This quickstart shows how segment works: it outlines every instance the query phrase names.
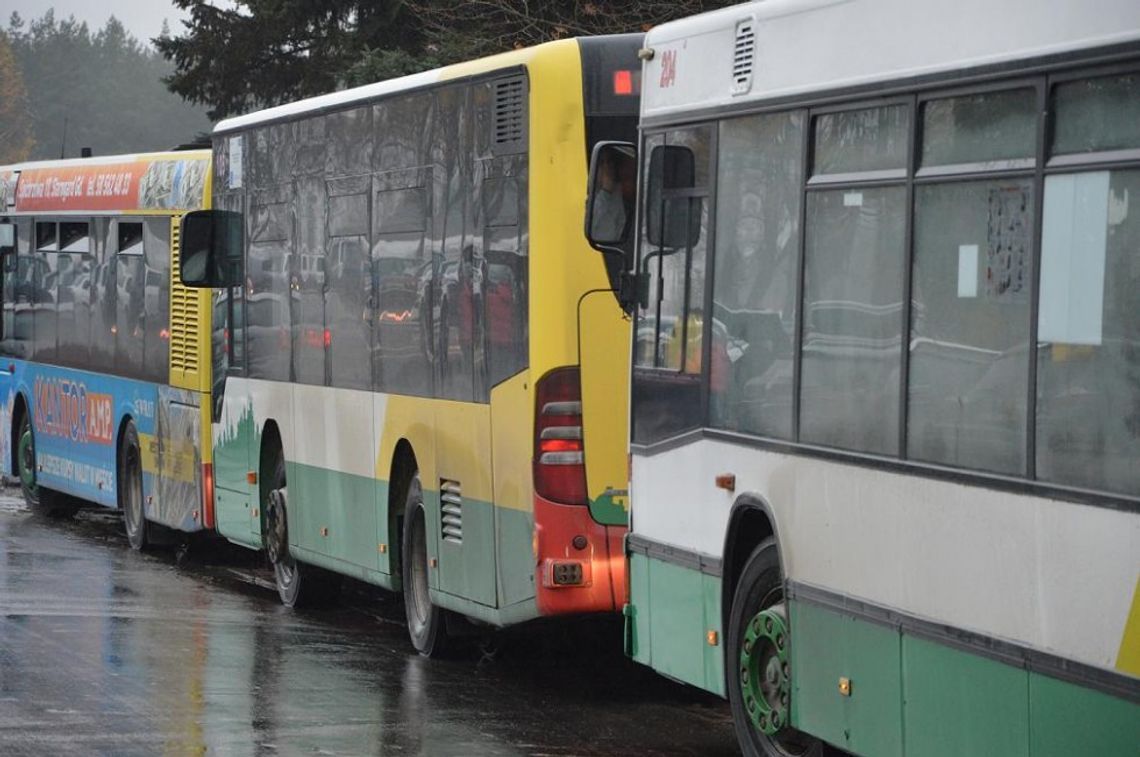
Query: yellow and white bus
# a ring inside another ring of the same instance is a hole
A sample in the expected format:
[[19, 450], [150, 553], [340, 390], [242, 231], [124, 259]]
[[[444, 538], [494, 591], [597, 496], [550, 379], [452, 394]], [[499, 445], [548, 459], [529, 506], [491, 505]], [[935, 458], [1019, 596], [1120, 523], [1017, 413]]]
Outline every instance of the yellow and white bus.
[[184, 282], [214, 288], [214, 451], [218, 532], [234, 542], [268, 551], [280, 594], [288, 606], [326, 597], [340, 574], [405, 592], [412, 642], [426, 655], [445, 648], [447, 611], [498, 626], [546, 614], [617, 611], [625, 604], [626, 359], [631, 328], [615, 298], [607, 268], [588, 247], [581, 224], [590, 147], [601, 139], [631, 139], [636, 129], [639, 35], [562, 41], [323, 96], [224, 121], [214, 130], [215, 212], [190, 216], [185, 225]]
[[920, 3], [913, 0], [771, 0], [741, 5], [654, 28], [647, 34], [640, 125], [640, 206], [632, 406], [629, 652], [658, 671], [729, 698], [741, 748], [747, 755], [819, 755], [827, 744], [865, 755], [1136, 755], [1140, 749], [1140, 148], [1140, 4], [1127, 0]]

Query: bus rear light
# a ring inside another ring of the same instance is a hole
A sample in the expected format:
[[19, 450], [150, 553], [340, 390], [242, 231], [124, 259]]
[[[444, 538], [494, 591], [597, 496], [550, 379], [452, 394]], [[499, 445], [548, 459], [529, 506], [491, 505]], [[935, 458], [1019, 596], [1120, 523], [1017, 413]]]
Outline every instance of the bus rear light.
[[582, 406], [579, 369], [575, 366], [553, 369], [536, 384], [536, 421], [534, 472], [535, 491], [538, 495], [550, 501], [565, 504], [587, 504], [582, 423]]
[[203, 497], [203, 513], [202, 524], [204, 528], [212, 529], [215, 525], [214, 488], [214, 477], [212, 463], [202, 463]]

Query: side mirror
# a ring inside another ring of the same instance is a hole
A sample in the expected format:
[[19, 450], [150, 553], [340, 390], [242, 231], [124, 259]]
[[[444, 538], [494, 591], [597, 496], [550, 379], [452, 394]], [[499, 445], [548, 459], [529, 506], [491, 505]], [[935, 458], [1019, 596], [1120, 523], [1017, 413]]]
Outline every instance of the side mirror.
[[221, 210], [202, 210], [188, 213], [181, 220], [181, 238], [179, 258], [181, 280], [184, 285], [193, 288], [223, 288], [242, 285], [243, 279], [243, 221], [241, 213]]
[[8, 255], [15, 252], [15, 226], [11, 223], [0, 223], [0, 255]]
[[586, 208], [585, 229], [587, 239], [593, 248], [604, 253], [625, 255], [624, 250], [631, 236], [636, 197], [637, 151], [635, 146], [628, 142], [597, 142], [592, 152], [589, 171], [589, 189]]
[[693, 188], [695, 184], [695, 156], [690, 148], [677, 145], [662, 145], [654, 148], [651, 153], [648, 168], [646, 211], [647, 216], [646, 235], [648, 242], [655, 247], [678, 249], [692, 247], [699, 243], [701, 228], [701, 203], [679, 191]]

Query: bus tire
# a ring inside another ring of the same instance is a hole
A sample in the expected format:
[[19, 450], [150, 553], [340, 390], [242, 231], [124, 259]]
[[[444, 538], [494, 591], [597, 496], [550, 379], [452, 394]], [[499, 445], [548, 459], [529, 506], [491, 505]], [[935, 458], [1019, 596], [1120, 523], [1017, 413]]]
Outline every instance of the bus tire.
[[447, 652], [449, 644], [447, 625], [447, 611], [432, 604], [429, 593], [426, 511], [423, 503], [422, 486], [418, 471], [412, 475], [407, 488], [402, 539], [402, 583], [407, 625], [411, 641], [415, 649], [423, 656], [436, 658], [444, 656]]
[[[738, 580], [729, 615], [727, 655], [728, 689], [734, 729], [743, 754], [749, 757], [820, 757], [825, 754], [823, 742], [787, 726], [787, 715], [790, 711], [790, 668], [786, 662], [790, 635], [786, 632], [773, 637], [755, 638], [755, 634], [769, 617], [764, 611], [786, 618], [783, 590], [783, 581], [777, 542], [771, 537], [761, 542], [750, 555]], [[764, 716], [765, 710], [775, 713], [781, 728], [773, 734], [764, 733], [758, 723], [761, 719], [767, 727], [770, 715]], [[784, 673], [776, 676], [780, 684], [773, 684], [771, 677], [755, 675], [758, 670], [767, 673], [773, 663]], [[769, 638], [782, 638], [783, 665], [775, 645]]]
[[119, 504], [123, 516], [124, 528], [131, 548], [136, 551], [143, 551], [150, 545], [150, 537], [148, 523], [145, 517], [141, 457], [137, 430], [133, 421], [127, 421], [120, 444], [118, 482], [117, 488]]
[[16, 472], [20, 481], [22, 494], [29, 509], [36, 514], [51, 518], [68, 518], [73, 516], [78, 509], [74, 502], [61, 493], [41, 487], [37, 482], [34, 432], [32, 427], [29, 412], [24, 412], [21, 417], [17, 438]]
[[264, 514], [263, 529], [263, 541], [269, 561], [273, 568], [276, 587], [281, 601], [286, 607], [295, 608], [315, 607], [330, 604], [339, 592], [339, 576], [300, 562], [290, 553], [287, 519], [288, 502], [285, 461], [282, 454], [278, 453], [273, 469], [272, 487], [268, 492], [262, 505]]

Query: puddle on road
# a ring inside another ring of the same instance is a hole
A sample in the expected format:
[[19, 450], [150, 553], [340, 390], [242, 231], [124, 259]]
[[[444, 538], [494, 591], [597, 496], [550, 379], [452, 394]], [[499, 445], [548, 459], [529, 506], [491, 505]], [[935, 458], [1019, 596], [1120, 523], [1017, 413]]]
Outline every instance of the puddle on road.
[[0, 513], [20, 513], [28, 511], [26, 505], [18, 489], [14, 489], [6, 487], [0, 490]]
[[5, 693], [0, 711], [0, 753], [113, 754], [194, 753], [275, 753], [479, 755], [732, 755], [737, 753], [726, 706], [719, 700], [665, 681], [622, 656], [620, 625], [575, 620], [527, 625], [471, 642], [472, 649], [448, 661], [428, 661], [416, 655], [408, 643], [399, 596], [349, 581], [336, 608], [299, 613], [280, 607], [259, 554], [215, 542], [194, 545], [178, 566], [173, 548], [142, 555], [128, 549], [117, 512], [85, 509], [72, 521], [51, 521], [30, 516], [17, 492], [0, 489], [0, 536], [0, 679]]

